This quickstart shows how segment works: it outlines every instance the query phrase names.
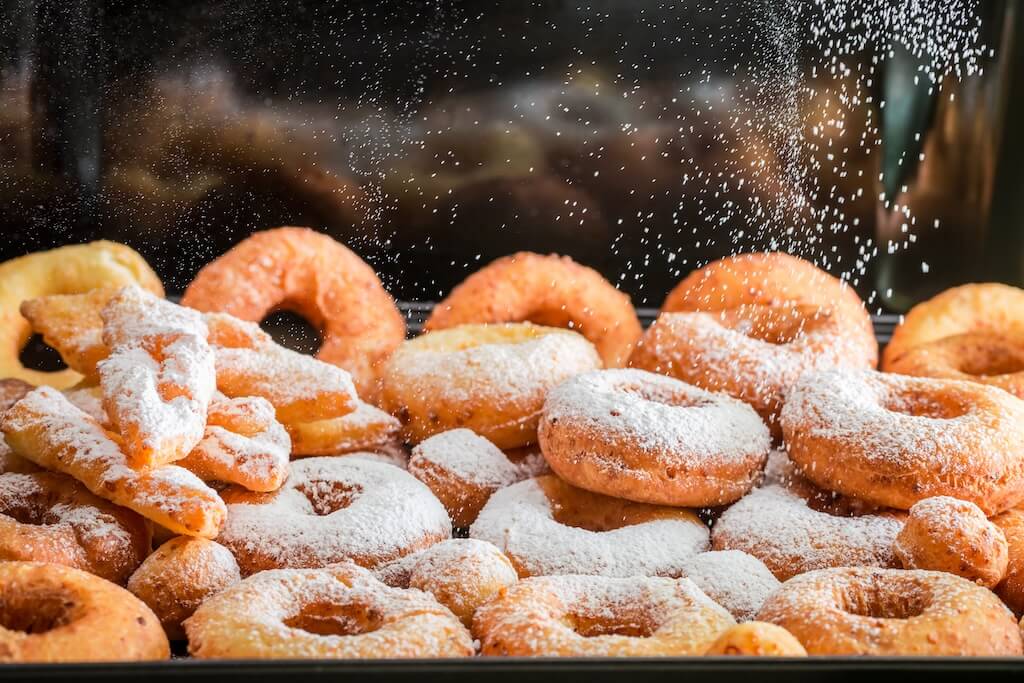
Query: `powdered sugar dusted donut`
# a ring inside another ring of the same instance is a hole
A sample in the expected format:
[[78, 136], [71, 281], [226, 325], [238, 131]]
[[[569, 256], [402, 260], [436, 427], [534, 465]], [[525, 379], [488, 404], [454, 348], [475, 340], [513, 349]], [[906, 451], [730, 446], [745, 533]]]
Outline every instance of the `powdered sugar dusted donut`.
[[539, 435], [542, 451], [555, 473], [571, 483], [585, 489], [640, 502], [693, 507], [720, 505], [737, 500], [754, 485], [764, 464], [771, 444], [768, 429], [750, 406], [724, 395], [711, 393], [667, 377], [635, 369], [620, 369], [591, 372], [573, 377], [552, 390], [546, 399]]
[[631, 366], [667, 375], [708, 390], [723, 392], [753, 406], [778, 437], [782, 432], [777, 423], [785, 391], [805, 372], [839, 366], [872, 368], [876, 365], [878, 345], [873, 335], [828, 310], [813, 306], [780, 306], [746, 305], [739, 308], [719, 312], [663, 313], [644, 335], [630, 359]]
[[744, 552], [732, 550], [699, 553], [684, 563], [684, 575], [692, 581], [707, 595], [730, 612], [736, 620], [741, 622], [753, 619], [768, 596], [780, 587], [780, 582], [760, 560]]
[[413, 448], [409, 464], [410, 473], [429, 487], [445, 506], [455, 527], [467, 527], [471, 525], [491, 495], [499, 489], [540, 474], [547, 470], [547, 463], [538, 451], [515, 461], [487, 440], [468, 429], [456, 429], [430, 437]]
[[232, 487], [221, 494], [228, 506], [228, 518], [218, 540], [233, 552], [244, 575], [275, 568], [322, 567], [347, 559], [371, 568], [450, 537], [451, 523], [443, 507], [425, 486], [400, 468], [361, 457], [319, 457], [295, 461], [285, 486], [272, 493], [259, 494]]
[[447, 607], [468, 627], [477, 608], [492, 598], [503, 588], [513, 584], [519, 579], [510, 561], [491, 543], [474, 539], [449, 539], [378, 568], [375, 575], [386, 584], [397, 587], [419, 589], [433, 594], [438, 601]]
[[480, 640], [482, 655], [516, 656], [674, 656], [703, 654], [719, 635], [736, 624], [732, 617], [686, 578], [638, 577], [620, 578], [577, 576], [549, 576], [526, 579], [506, 589], [495, 599], [478, 610], [473, 622], [473, 633]]
[[836, 516], [811, 508], [805, 499], [779, 484], [769, 484], [750, 493], [723, 513], [712, 528], [712, 544], [715, 550], [741, 550], [759, 559], [781, 580], [816, 569], [844, 566], [867, 566], [888, 567], [899, 566], [891, 547], [903, 524], [901, 515], [885, 513], [848, 517]]
[[811, 655], [904, 655], [991, 656], [1020, 655], [1022, 650], [1021, 636], [1012, 614], [991, 592], [966, 580], [948, 573], [915, 570], [909, 571], [860, 567], [828, 569], [807, 573], [786, 582], [764, 605], [757, 619], [782, 626], [795, 636]]
[[789, 455], [805, 476], [819, 486], [878, 505], [906, 509], [924, 498], [945, 495], [973, 502], [989, 515], [1008, 509], [1024, 498], [1024, 401], [994, 387], [959, 381], [908, 377], [875, 372], [838, 369], [805, 375], [788, 394], [781, 418]]
[[629, 502], [578, 489], [550, 474], [521, 482], [500, 490], [492, 496], [470, 529], [470, 537], [492, 542], [509, 557], [520, 576], [575, 574], [614, 576], [681, 576], [687, 560], [708, 548], [708, 531], [702, 522], [689, 510]]
[[600, 359], [591, 343], [575, 332], [523, 323], [514, 324], [466, 325], [426, 334], [404, 343], [389, 360], [383, 375], [382, 407], [402, 419], [406, 441], [417, 443], [432, 435], [460, 427], [469, 428], [501, 448], [512, 448], [535, 443], [537, 425], [547, 392], [561, 381], [576, 374], [600, 367]]
[[303, 423], [299, 422], [288, 424], [287, 428], [292, 441], [292, 452], [294, 456], [339, 455], [359, 451], [376, 450], [396, 441], [399, 437], [401, 424], [396, 418], [374, 406], [359, 400], [354, 411], [340, 417]]
[[428, 593], [389, 587], [375, 579], [369, 572], [349, 562], [323, 569], [268, 570], [251, 577], [209, 599], [185, 622], [190, 654], [200, 659], [363, 658], [455, 657], [471, 656], [475, 649], [466, 628]]
[[1001, 582], [1006, 574], [1008, 562], [1008, 549], [1006, 537], [1001, 529], [987, 519], [982, 511], [974, 504], [948, 497], [941, 496], [922, 500], [911, 507], [905, 525], [894, 542], [894, 551], [905, 569], [924, 569], [952, 573], [991, 589]]

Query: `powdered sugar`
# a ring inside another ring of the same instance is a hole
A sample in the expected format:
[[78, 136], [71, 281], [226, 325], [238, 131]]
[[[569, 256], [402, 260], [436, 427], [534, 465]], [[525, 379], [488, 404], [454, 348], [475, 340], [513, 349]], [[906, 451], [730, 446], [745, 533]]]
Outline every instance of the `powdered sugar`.
[[409, 466], [414, 475], [422, 462], [429, 463], [464, 481], [470, 482], [480, 487], [495, 489], [512, 484], [534, 475], [537, 468], [536, 458], [527, 457], [522, 462], [514, 463], [499, 449], [486, 439], [467, 429], [454, 429], [428, 438], [413, 448]]
[[702, 524], [678, 519], [658, 519], [606, 531], [597, 532], [561, 524], [555, 520], [551, 503], [535, 478], [499, 490], [491, 497], [470, 529], [470, 537], [491, 542], [513, 559], [522, 574], [534, 576], [556, 574], [578, 574], [612, 576], [680, 576], [685, 561], [708, 548], [708, 531]]
[[733, 550], [705, 552], [695, 555], [684, 564], [684, 575], [692, 581], [713, 600], [727, 609], [738, 622], [753, 620], [765, 599], [781, 586], [780, 582], [760, 560], [744, 552]]

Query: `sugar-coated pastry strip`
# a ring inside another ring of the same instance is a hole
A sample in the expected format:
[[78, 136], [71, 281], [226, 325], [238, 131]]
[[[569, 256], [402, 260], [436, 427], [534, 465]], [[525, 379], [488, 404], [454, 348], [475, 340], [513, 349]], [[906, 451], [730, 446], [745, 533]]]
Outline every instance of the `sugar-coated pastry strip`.
[[91, 417], [73, 405], [57, 390], [41, 386], [21, 400], [3, 416], [0, 425], [8, 443], [17, 454], [45, 468], [66, 474], [80, 481], [95, 495], [128, 508], [176, 533], [211, 538], [217, 535], [226, 517], [226, 506], [217, 494], [192, 473], [180, 467], [171, 465], [140, 471], [131, 468], [114, 435], [107, 432]]
[[358, 399], [352, 379], [347, 371], [309, 356], [276, 346], [258, 349], [215, 347], [217, 388], [229, 397], [257, 396], [267, 399], [276, 409], [278, 419], [284, 423], [306, 422], [343, 416], [357, 409]]
[[290, 439], [284, 427], [277, 421], [273, 406], [265, 399], [254, 397], [230, 399], [222, 397], [211, 403], [205, 436], [198, 446], [178, 464], [205, 480], [213, 480], [236, 484], [252, 491], [267, 492], [279, 489], [289, 474]]

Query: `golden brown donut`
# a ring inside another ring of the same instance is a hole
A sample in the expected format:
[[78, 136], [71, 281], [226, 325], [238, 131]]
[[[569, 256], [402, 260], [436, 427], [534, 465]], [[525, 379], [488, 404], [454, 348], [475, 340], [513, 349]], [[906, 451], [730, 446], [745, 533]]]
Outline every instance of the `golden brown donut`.
[[50, 472], [0, 474], [0, 560], [34, 561], [60, 564], [83, 570], [122, 585], [149, 553], [151, 533], [145, 521], [132, 511], [112, 504], [92, 494], [83, 486], [69, 477]]
[[677, 656], [703, 654], [718, 637], [736, 623], [729, 613], [706, 596], [690, 580], [655, 577], [546, 576], [526, 579], [502, 590], [496, 598], [479, 609], [473, 619], [473, 634], [481, 641], [481, 655], [490, 656]]
[[879, 372], [841, 369], [807, 374], [789, 390], [780, 418], [789, 454], [804, 476], [822, 488], [857, 498], [871, 504], [907, 510], [918, 501], [933, 496], [950, 496], [977, 504], [987, 516], [1011, 508], [1024, 498], [1024, 401], [999, 389], [970, 382], [910, 377]]
[[503, 324], [464, 325], [425, 334], [402, 344], [387, 362], [383, 375], [381, 406], [404, 422], [403, 434], [407, 442], [416, 444], [435, 434], [462, 427], [470, 429], [504, 450], [535, 443], [537, 426], [547, 392], [565, 378], [600, 367], [600, 359], [589, 341], [573, 331], [524, 323]]
[[1024, 510], [1016, 508], [1004, 512], [992, 518], [992, 522], [1000, 528], [1006, 538], [1008, 547], [1008, 564], [1006, 574], [1001, 583], [994, 590], [1016, 614], [1024, 613]]
[[1024, 343], [1024, 290], [998, 283], [980, 283], [963, 285], [949, 289], [928, 300], [913, 307], [895, 330], [883, 353], [883, 368], [889, 371], [891, 363], [915, 347], [956, 335], [974, 333], [1002, 338], [1019, 345]]
[[19, 353], [32, 334], [30, 325], [20, 312], [21, 302], [48, 295], [81, 293], [98, 288], [136, 284], [158, 295], [163, 295], [163, 288], [159, 279], [141, 256], [127, 246], [107, 241], [99, 241], [86, 244], [67, 246], [48, 251], [34, 253], [0, 264], [0, 370], [0, 377], [15, 377], [36, 385], [45, 384], [65, 389], [79, 382], [83, 376], [70, 369], [53, 372], [42, 372], [24, 368], [19, 361]]
[[770, 426], [776, 439], [781, 437], [778, 416], [786, 389], [807, 372], [838, 366], [873, 368], [877, 361], [878, 346], [874, 335], [832, 311], [809, 305], [779, 305], [745, 304], [737, 308], [712, 312], [663, 312], [641, 339], [630, 359], [630, 366], [666, 375], [711, 391], [723, 392], [750, 404]]
[[1012, 613], [989, 591], [957, 576], [941, 572], [868, 568], [837, 568], [809, 572], [788, 581], [764, 604], [757, 619], [784, 627], [798, 639], [810, 655], [1012, 656], [1022, 654], [1021, 636]]
[[427, 331], [444, 329], [469, 323], [531, 322], [552, 327], [567, 327], [579, 332], [594, 344], [606, 367], [621, 367], [643, 331], [628, 296], [616, 289], [596, 271], [576, 263], [567, 257], [520, 252], [499, 259], [468, 277], [434, 308], [424, 327]]
[[426, 592], [388, 587], [359, 566], [346, 562], [323, 569], [272, 570], [259, 573], [208, 599], [185, 623], [190, 655], [200, 659], [336, 659], [462, 657], [473, 655], [474, 650], [470, 634], [454, 615]]
[[257, 322], [276, 309], [294, 310], [320, 329], [324, 341], [316, 357], [350, 371], [362, 397], [371, 401], [375, 399], [380, 366], [405, 337], [405, 323], [392, 298], [385, 290], [373, 269], [349, 249], [327, 236], [306, 228], [284, 227], [253, 234], [201, 270], [186, 290], [181, 303], [200, 310], [224, 312], [247, 321]]
[[468, 627], [477, 609], [496, 595], [501, 589], [518, 582], [518, 576], [510, 561], [493, 544], [473, 539], [449, 539], [380, 567], [375, 572], [378, 579], [391, 586], [402, 588], [413, 588], [430, 593]]
[[447, 510], [455, 527], [462, 528], [470, 526], [493, 493], [501, 488], [546, 472], [548, 468], [543, 456], [536, 450], [522, 454], [515, 451], [504, 453], [490, 442], [467, 429], [455, 429], [430, 437], [413, 448], [408, 465], [409, 472], [430, 488]]
[[1016, 341], [990, 334], [978, 333], [965, 333], [942, 338], [915, 346], [886, 363], [885, 370], [889, 372], [914, 376], [972, 381], [999, 387], [1020, 398], [1024, 398], [1024, 340]]
[[735, 255], [719, 260], [691, 273], [668, 294], [661, 308], [661, 312], [692, 311], [724, 311], [752, 304], [774, 307], [800, 305], [832, 311], [847, 320], [850, 325], [860, 329], [860, 334], [873, 336], [873, 327], [870, 316], [853, 288], [803, 259], [780, 252], [766, 252]]
[[127, 589], [152, 609], [171, 641], [184, 639], [183, 621], [192, 615], [203, 602], [213, 595], [241, 581], [240, 569], [230, 551], [216, 542], [205, 539], [179, 536], [164, 543], [149, 556], [128, 580]]
[[991, 589], [1001, 582], [1006, 574], [1008, 562], [1007, 540], [1002, 530], [987, 519], [982, 511], [972, 503], [944, 496], [925, 499], [914, 504], [910, 509], [905, 525], [894, 542], [894, 551], [905, 569], [922, 569], [952, 573]]
[[121, 587], [88, 573], [62, 565], [12, 561], [0, 563], [0, 662], [17, 663], [36, 663], [163, 660], [170, 656], [169, 643], [156, 618], [147, 606]]
[[371, 451], [392, 444], [398, 439], [402, 424], [393, 416], [366, 402], [358, 401], [354, 411], [340, 417], [308, 422], [297, 422], [286, 425], [292, 444], [292, 457], [338, 455], [360, 451]]
[[705, 653], [708, 656], [763, 656], [786, 657], [806, 657], [807, 652], [797, 639], [786, 630], [773, 624], [756, 621], [750, 621], [734, 626], [720, 636]]
[[756, 484], [772, 443], [767, 428], [751, 406], [722, 394], [715, 394], [668, 377], [635, 369], [609, 369], [580, 374], [563, 382], [548, 393], [538, 433], [541, 448], [553, 471], [571, 484], [592, 491], [639, 502], [664, 505], [698, 507], [723, 505], [739, 499]]

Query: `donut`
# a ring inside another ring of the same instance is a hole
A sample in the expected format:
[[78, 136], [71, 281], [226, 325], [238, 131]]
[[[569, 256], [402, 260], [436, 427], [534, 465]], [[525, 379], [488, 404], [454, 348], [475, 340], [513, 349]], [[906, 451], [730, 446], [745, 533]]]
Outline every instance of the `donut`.
[[837, 369], [806, 375], [790, 389], [780, 417], [789, 455], [807, 478], [821, 487], [875, 504], [905, 510], [920, 500], [935, 496], [948, 496], [975, 503], [989, 516], [1007, 509], [1024, 499], [1024, 401], [999, 389], [969, 382], [910, 377], [867, 371]]
[[722, 392], [750, 404], [771, 427], [776, 438], [782, 434], [777, 422], [786, 389], [806, 372], [840, 366], [872, 368], [876, 365], [878, 347], [873, 334], [866, 334], [837, 314], [810, 305], [776, 306], [749, 304], [735, 309], [713, 312], [662, 313], [644, 335], [631, 356], [629, 363], [633, 367], [664, 374], [708, 390]]
[[376, 580], [368, 571], [348, 562], [321, 569], [270, 570], [254, 575], [206, 600], [184, 624], [191, 656], [201, 659], [295, 659], [467, 657], [475, 652], [471, 637], [459, 620], [427, 593], [390, 587]]
[[65, 565], [94, 574], [114, 583], [123, 584], [149, 553], [151, 533], [143, 519], [131, 511], [111, 504], [95, 496], [71, 478], [51, 472], [0, 474], [0, 560], [45, 562]]
[[883, 353], [883, 369], [891, 370], [890, 364], [915, 347], [962, 334], [975, 334], [1005, 339], [1019, 346], [1024, 342], [1024, 290], [998, 283], [965, 284], [949, 289], [913, 307], [896, 328]]
[[797, 638], [810, 655], [837, 655], [992, 656], [1020, 655], [1022, 651], [1021, 637], [1012, 614], [991, 592], [958, 576], [942, 572], [847, 567], [813, 571], [791, 579], [766, 601], [757, 619], [783, 627]]
[[374, 450], [394, 443], [399, 437], [401, 423], [393, 416], [366, 402], [357, 401], [354, 411], [340, 417], [301, 423], [289, 423], [286, 427], [291, 440], [293, 457], [339, 455], [358, 451]]
[[600, 360], [591, 343], [575, 332], [525, 323], [466, 325], [429, 333], [401, 344], [384, 368], [380, 406], [403, 421], [403, 438], [414, 444], [438, 433], [461, 427], [470, 429], [504, 450], [534, 443], [545, 396], [551, 388], [570, 376], [600, 367]]
[[845, 566], [899, 567], [899, 563], [891, 547], [903, 526], [903, 514], [889, 510], [867, 513], [837, 504], [810, 484], [797, 478], [781, 480], [769, 478], [762, 487], [756, 489], [722, 513], [712, 528], [711, 539], [714, 550], [738, 550], [749, 554], [761, 561], [778, 579], [784, 581], [799, 574], [818, 569]]
[[649, 505], [617, 499], [576, 488], [552, 475], [544, 475], [509, 486], [493, 494], [469, 530], [469, 537], [493, 543], [509, 558], [521, 577], [548, 575], [577, 574], [623, 577], [634, 576], [682, 576], [686, 562], [694, 555], [708, 549], [708, 530], [695, 514], [685, 509]]
[[288, 476], [290, 455], [290, 439], [284, 427], [276, 420], [273, 406], [265, 399], [254, 397], [230, 399], [219, 395], [210, 405], [203, 440], [178, 464], [204, 480], [236, 484], [249, 490], [263, 492], [277, 490]]
[[150, 608], [159, 620], [169, 639], [184, 640], [183, 621], [192, 615], [201, 604], [212, 596], [242, 581], [239, 568], [231, 552], [216, 542], [206, 539], [178, 536], [164, 543], [151, 554], [131, 576], [127, 584], [128, 590]]
[[[11, 407], [34, 389], [34, 385], [14, 378], [0, 379], [0, 417]], [[4, 439], [0, 439], [0, 474], [11, 473], [28, 473], [40, 470], [35, 464], [14, 454]]]
[[678, 656], [703, 654], [720, 635], [736, 624], [730, 614], [706, 596], [690, 580], [659, 577], [545, 576], [526, 579], [502, 590], [495, 599], [478, 609], [473, 621], [473, 635], [480, 640], [481, 655], [488, 656]]
[[754, 618], [766, 598], [780, 586], [780, 582], [762, 562], [750, 554], [735, 550], [701, 552], [683, 563], [683, 575], [691, 580], [709, 597], [730, 612], [738, 622], [745, 622]]
[[434, 308], [423, 329], [430, 331], [440, 330], [471, 323], [501, 323], [526, 321], [554, 327], [567, 327], [578, 332], [592, 342], [606, 367], [619, 367], [624, 365], [642, 332], [639, 320], [627, 295], [619, 291], [598, 273], [563, 256], [521, 252], [496, 260], [468, 277]]
[[133, 510], [142, 516], [179, 534], [208, 537], [216, 536], [226, 514], [224, 503], [216, 493], [190, 472], [175, 465], [166, 465], [142, 471], [131, 469], [116, 436], [104, 430], [100, 424], [72, 404], [59, 392], [49, 387], [39, 387], [0, 417], [0, 427], [15, 454], [47, 469], [65, 474], [79, 481], [96, 496]]
[[1018, 508], [1006, 511], [992, 518], [992, 522], [1002, 531], [1007, 541], [1008, 553], [1008, 564], [1004, 579], [994, 588], [997, 595], [1017, 614], [1024, 613], [1024, 510]]
[[289, 478], [280, 489], [271, 493], [255, 493], [234, 486], [221, 492], [228, 509], [227, 520], [217, 540], [233, 553], [245, 577], [266, 569], [317, 568], [347, 559], [363, 566], [374, 567], [451, 537], [451, 523], [443, 507], [426, 487], [406, 472], [394, 466], [360, 457], [316, 457], [292, 462]]
[[476, 610], [496, 595], [501, 589], [518, 582], [518, 576], [510, 561], [493, 544], [473, 539], [450, 539], [394, 561], [377, 569], [375, 573], [378, 579], [393, 587], [418, 589], [430, 593], [469, 628]]
[[970, 381], [996, 386], [1020, 398], [1024, 398], [1024, 339], [1014, 341], [990, 334], [974, 333], [964, 333], [943, 338], [917, 345], [886, 363], [885, 371], [906, 375]]
[[799, 657], [807, 656], [807, 652], [797, 639], [789, 632], [774, 624], [756, 621], [750, 621], [734, 626], [721, 635], [704, 654], [708, 656], [754, 656]]
[[189, 310], [165, 301], [135, 285], [118, 290], [102, 310], [104, 344], [110, 349], [110, 355], [97, 365], [105, 412], [114, 430], [120, 435], [122, 449], [131, 467], [138, 469], [150, 468], [180, 460], [199, 444], [203, 437], [208, 408], [216, 387], [214, 354], [206, 339], [208, 332], [202, 317]]
[[853, 288], [803, 259], [780, 252], [766, 252], [733, 255], [714, 262], [689, 274], [667, 296], [661, 307], [661, 312], [721, 312], [753, 304], [774, 307], [790, 308], [794, 306], [803, 306], [830, 311], [848, 323], [851, 335], [862, 335], [873, 340], [873, 324], [863, 303]]
[[140, 601], [123, 588], [84, 571], [57, 564], [9, 561], [0, 563], [0, 663], [36, 663], [167, 660], [170, 656], [169, 643], [153, 613]]
[[905, 525], [895, 540], [894, 552], [904, 568], [942, 571], [958, 575], [992, 590], [1006, 575], [1008, 563], [1008, 549], [1006, 537], [1000, 528], [988, 520], [975, 504], [944, 496], [939, 496], [918, 501], [910, 509]]
[[469, 430], [460, 428], [438, 434], [428, 438], [413, 448], [408, 465], [409, 472], [427, 486], [446, 508], [455, 528], [469, 527], [476, 519], [486, 502], [495, 491], [528, 478], [542, 474], [547, 470], [547, 463], [539, 453], [529, 453], [521, 459], [513, 460], [489, 441]]
[[97, 288], [136, 284], [159, 295], [164, 294], [161, 282], [141, 256], [126, 246], [106, 241], [98, 241], [81, 245], [73, 245], [27, 255], [0, 264], [0, 377], [14, 377], [36, 385], [46, 384], [61, 388], [67, 388], [79, 382], [83, 376], [69, 369], [53, 372], [41, 372], [23, 368], [18, 355], [32, 334], [30, 324], [19, 312], [23, 301], [49, 295], [82, 293]]
[[206, 312], [223, 312], [247, 321], [258, 322], [275, 309], [291, 310], [304, 317], [321, 332], [324, 341], [316, 357], [348, 370], [352, 374], [361, 396], [373, 402], [376, 396], [379, 367], [405, 337], [405, 323], [392, 298], [384, 289], [373, 269], [347, 248], [329, 237], [305, 228], [284, 227], [255, 233], [200, 270], [185, 292], [181, 304]]
[[614, 369], [586, 373], [572, 377], [548, 392], [538, 433], [541, 448], [553, 471], [569, 483], [588, 490], [638, 502], [678, 506], [701, 507], [732, 503], [751, 489], [759, 477], [771, 445], [770, 432], [754, 410], [739, 400], [699, 389], [678, 380], [636, 369]]

